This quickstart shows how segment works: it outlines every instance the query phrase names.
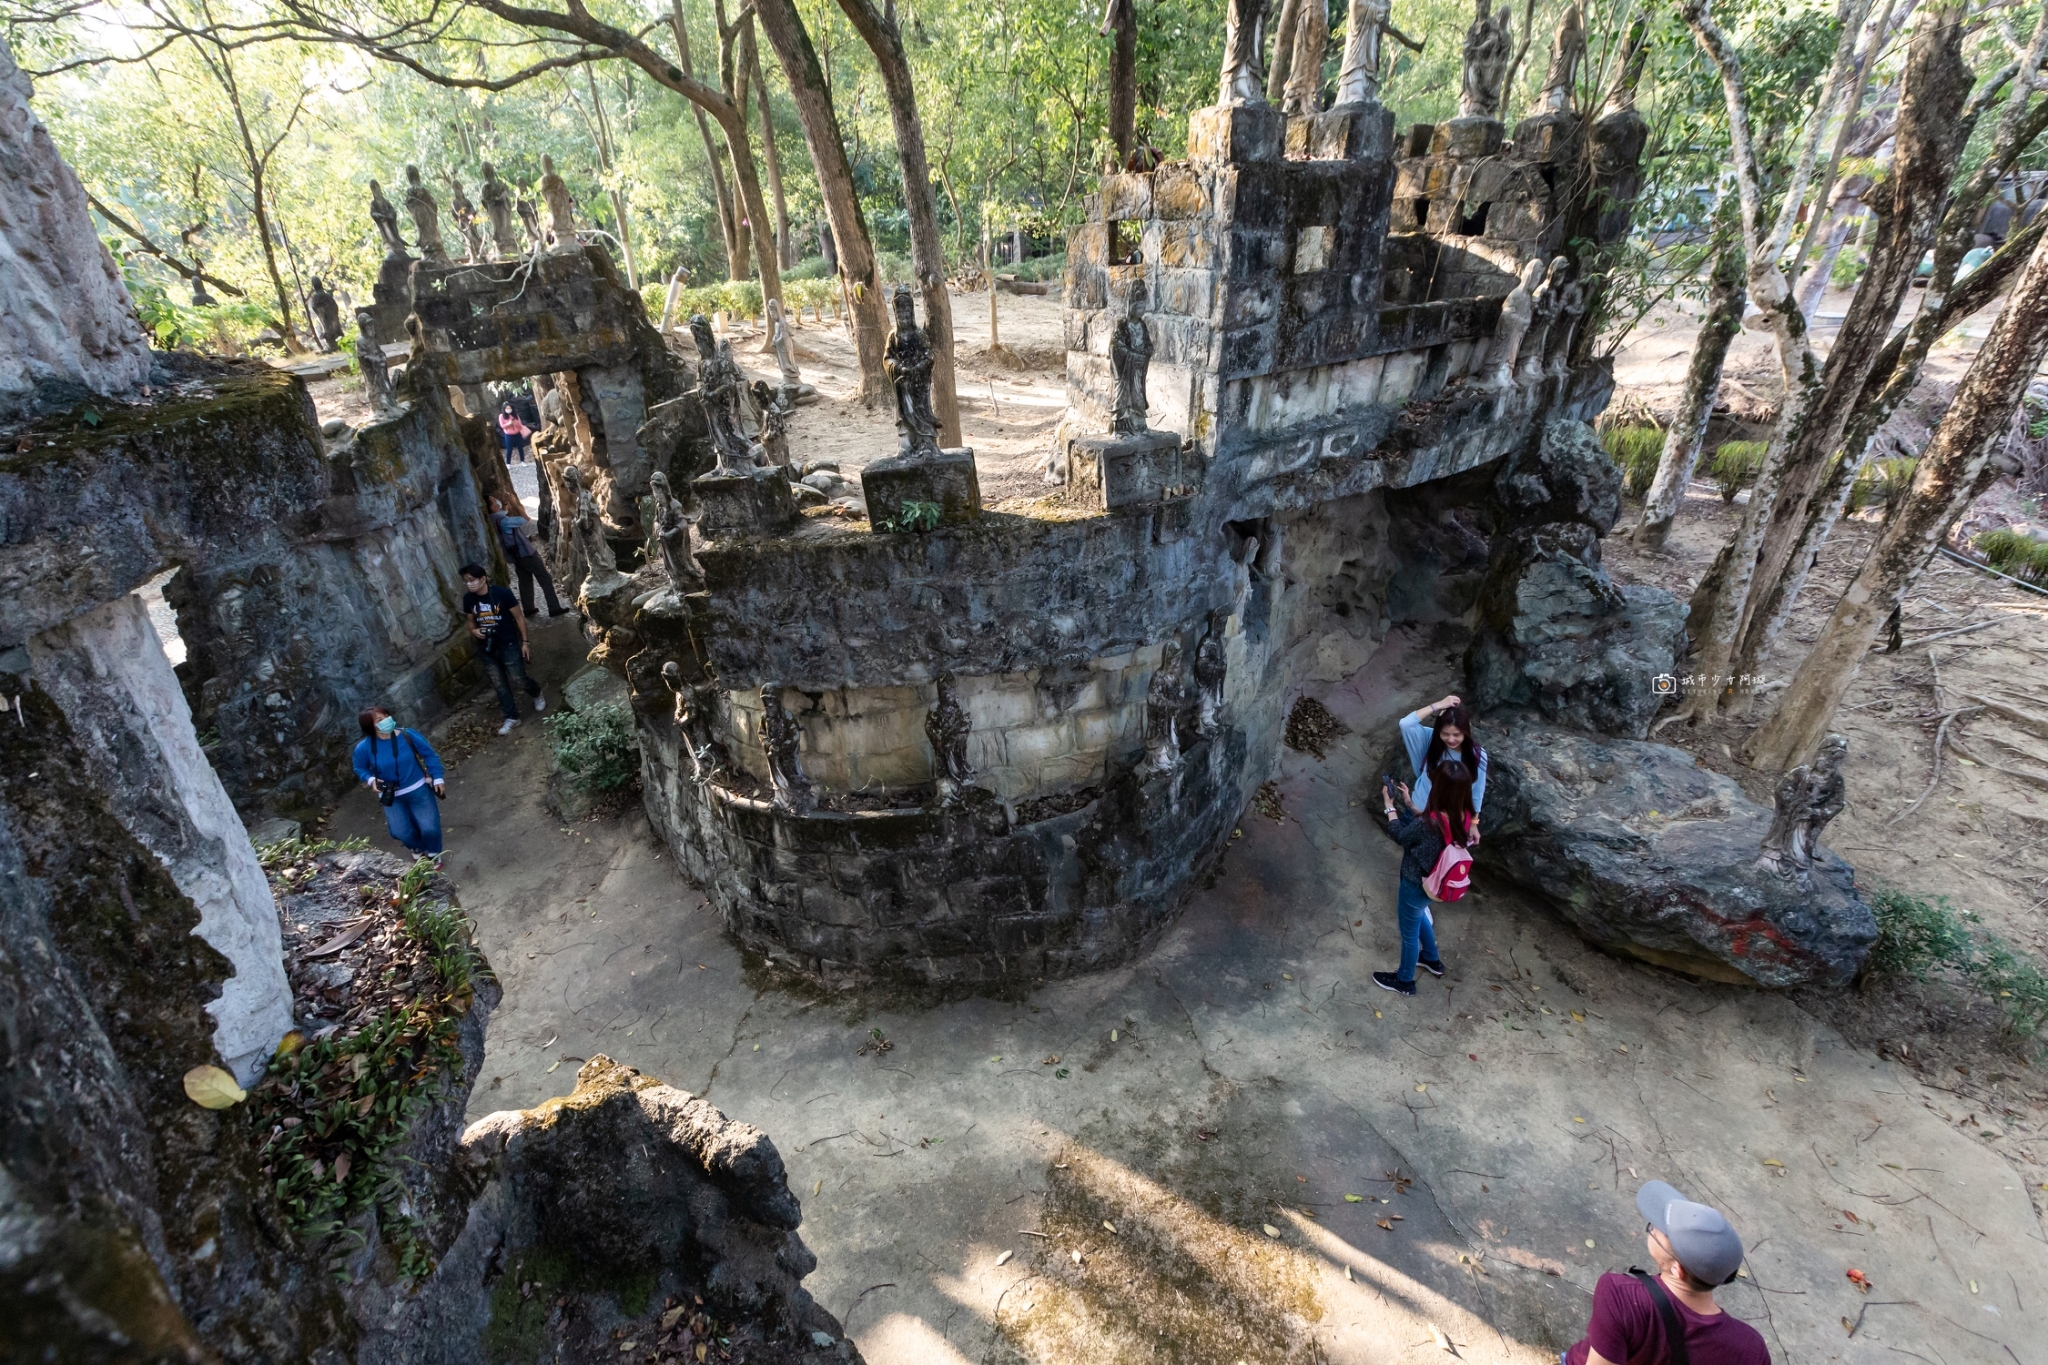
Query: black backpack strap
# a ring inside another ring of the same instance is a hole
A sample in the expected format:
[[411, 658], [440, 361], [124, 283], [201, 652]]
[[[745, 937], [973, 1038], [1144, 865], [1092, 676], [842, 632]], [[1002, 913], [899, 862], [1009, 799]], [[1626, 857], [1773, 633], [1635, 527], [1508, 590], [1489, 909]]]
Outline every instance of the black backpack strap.
[[1690, 1365], [1685, 1342], [1684, 1325], [1666, 1290], [1656, 1277], [1638, 1268], [1631, 1266], [1628, 1273], [1645, 1287], [1664, 1326], [1668, 1348], [1667, 1357], [1668, 1365]]

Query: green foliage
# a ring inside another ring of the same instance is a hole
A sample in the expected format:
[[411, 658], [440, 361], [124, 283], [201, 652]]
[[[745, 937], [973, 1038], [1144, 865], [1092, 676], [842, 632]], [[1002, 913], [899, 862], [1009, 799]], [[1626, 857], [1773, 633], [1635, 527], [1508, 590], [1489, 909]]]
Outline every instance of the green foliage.
[[1623, 471], [1628, 492], [1638, 498], [1646, 493], [1654, 479], [1662, 455], [1665, 433], [1655, 426], [1632, 425], [1609, 428], [1602, 435], [1602, 442], [1608, 454]]
[[1867, 269], [1867, 257], [1860, 249], [1850, 247], [1842, 250], [1837, 256], [1830, 272], [1830, 285], [1839, 290], [1845, 290], [1855, 286]]
[[627, 705], [614, 703], [579, 711], [567, 711], [547, 718], [548, 736], [558, 765], [589, 793], [600, 794], [621, 789], [639, 777], [640, 751], [631, 712]]
[[780, 275], [786, 289], [792, 281], [831, 281], [834, 277], [834, 273], [821, 254], [805, 258]]
[[2006, 528], [1983, 533], [1975, 537], [1973, 544], [1991, 566], [2003, 572], [2032, 582], [2048, 584], [2048, 542], [2038, 541], [2024, 534]]
[[1994, 1001], [2003, 1015], [2007, 1032], [2024, 1040], [2035, 1040], [2048, 1023], [2048, 978], [2037, 961], [1983, 928], [1976, 913], [1956, 911], [1945, 897], [1925, 898], [1892, 888], [1882, 888], [1870, 899], [1879, 927], [1879, 937], [1868, 959], [1867, 970], [1874, 974], [1923, 981], [1947, 974]]
[[277, 871], [295, 864], [308, 863], [319, 855], [328, 852], [362, 852], [370, 847], [368, 839], [359, 837], [342, 840], [321, 840], [289, 839], [262, 846], [257, 851], [260, 863], [267, 872]]
[[1881, 506], [1888, 515], [1909, 491], [1918, 463], [1915, 457], [1888, 457], [1869, 462], [1858, 474], [1851, 486], [1846, 506], [1851, 513], [1870, 506]]
[[1761, 467], [1768, 443], [1760, 441], [1728, 441], [1718, 447], [1709, 464], [1709, 475], [1718, 483], [1724, 502], [1732, 502], [1740, 490], [1753, 484]]
[[903, 504], [899, 517], [874, 523], [873, 530], [883, 533], [925, 533], [936, 529], [941, 524], [943, 509], [939, 503], [909, 501]]

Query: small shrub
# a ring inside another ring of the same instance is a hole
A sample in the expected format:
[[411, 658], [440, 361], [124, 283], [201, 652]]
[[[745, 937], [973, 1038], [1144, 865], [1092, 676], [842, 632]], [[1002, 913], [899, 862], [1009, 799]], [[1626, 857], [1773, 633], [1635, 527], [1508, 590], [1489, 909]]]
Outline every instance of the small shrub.
[[924, 533], [935, 529], [940, 525], [943, 515], [943, 509], [940, 504], [928, 502], [910, 501], [903, 504], [900, 514], [895, 519], [887, 519], [874, 524], [874, 530], [885, 533], [909, 532]]
[[2007, 529], [1984, 532], [1975, 538], [1973, 544], [1991, 566], [2007, 574], [2036, 583], [2048, 583], [2048, 542], [2037, 541], [2024, 534]]
[[640, 775], [640, 752], [635, 728], [629, 707], [617, 703], [552, 715], [547, 722], [549, 738], [558, 765], [589, 793], [600, 794], [624, 788]]
[[1603, 447], [1623, 472], [1628, 492], [1633, 496], [1642, 497], [1648, 490], [1655, 477], [1661, 458], [1666, 433], [1654, 426], [1630, 425], [1610, 428], [1602, 434]]
[[1887, 514], [1905, 497], [1910, 488], [1919, 461], [1913, 457], [1890, 457], [1870, 462], [1858, 473], [1850, 491], [1847, 507], [1851, 513], [1870, 506], [1881, 506]]
[[1724, 502], [1732, 502], [1740, 490], [1753, 484], [1761, 468], [1768, 443], [1760, 441], [1728, 441], [1718, 447], [1709, 465], [1709, 474], [1719, 486]]
[[786, 287], [790, 282], [832, 281], [835, 274], [822, 255], [806, 257], [796, 265], [782, 273], [781, 277]]
[[1867, 261], [1863, 252], [1854, 248], [1844, 248], [1837, 257], [1830, 271], [1830, 285], [1839, 290], [1849, 289], [1859, 281], [1867, 267]]
[[1866, 969], [1873, 974], [1924, 981], [1940, 973], [1952, 974], [1972, 989], [1990, 998], [2002, 1012], [2008, 1033], [2027, 1040], [2037, 1039], [2048, 1020], [2048, 977], [2034, 958], [2016, 949], [1994, 934], [1975, 926], [1978, 916], [1954, 910], [1945, 897], [1927, 898], [1884, 887], [1871, 896], [1871, 905], [1879, 926], [1879, 937], [1869, 956]]

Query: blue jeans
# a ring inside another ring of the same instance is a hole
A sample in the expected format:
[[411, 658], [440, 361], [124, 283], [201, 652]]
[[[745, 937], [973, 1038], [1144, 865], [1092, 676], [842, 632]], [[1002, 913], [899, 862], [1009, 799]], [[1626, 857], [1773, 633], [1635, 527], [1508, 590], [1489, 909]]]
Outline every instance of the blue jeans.
[[1397, 902], [1399, 927], [1401, 938], [1401, 958], [1397, 976], [1402, 982], [1413, 982], [1419, 957], [1431, 961], [1439, 959], [1427, 896], [1421, 884], [1403, 878], [1400, 882]]
[[389, 834], [417, 856], [438, 856], [442, 851], [442, 833], [439, 803], [430, 785], [423, 785], [413, 791], [397, 796], [393, 804], [385, 808]]
[[504, 648], [486, 647], [480, 655], [493, 685], [505, 720], [516, 720], [520, 718], [516, 697], [515, 684], [532, 697], [540, 697], [543, 687], [525, 672], [517, 639]]

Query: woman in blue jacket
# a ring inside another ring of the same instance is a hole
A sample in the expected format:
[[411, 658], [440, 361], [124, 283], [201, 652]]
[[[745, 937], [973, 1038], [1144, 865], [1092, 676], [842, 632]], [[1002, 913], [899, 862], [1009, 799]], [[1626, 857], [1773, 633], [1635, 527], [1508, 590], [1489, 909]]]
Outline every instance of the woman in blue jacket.
[[373, 706], [359, 713], [359, 723], [365, 737], [354, 748], [353, 769], [384, 805], [390, 834], [417, 857], [431, 857], [439, 868], [444, 857], [438, 801], [445, 793], [444, 771], [440, 759], [426, 739], [415, 730], [400, 727], [387, 710]]
[[1452, 694], [1403, 717], [1398, 725], [1415, 777], [1412, 800], [1414, 810], [1428, 810], [1432, 774], [1440, 764], [1448, 763], [1453, 774], [1461, 772], [1470, 786], [1470, 805], [1474, 818], [1470, 844], [1476, 847], [1480, 841], [1476, 817], [1483, 808], [1488, 767], [1487, 753], [1474, 740], [1470, 715], [1458, 695]]

